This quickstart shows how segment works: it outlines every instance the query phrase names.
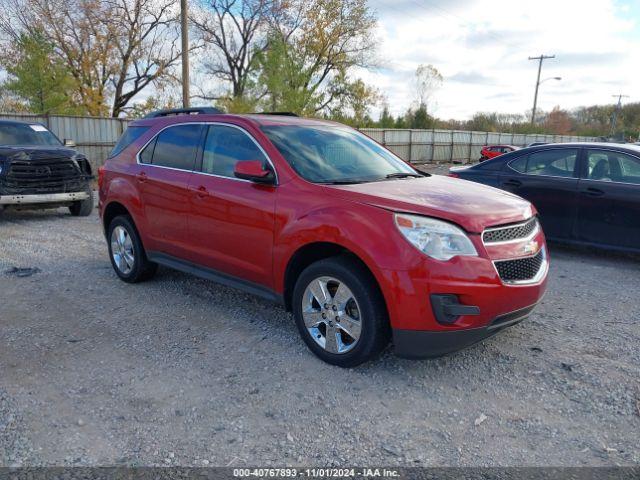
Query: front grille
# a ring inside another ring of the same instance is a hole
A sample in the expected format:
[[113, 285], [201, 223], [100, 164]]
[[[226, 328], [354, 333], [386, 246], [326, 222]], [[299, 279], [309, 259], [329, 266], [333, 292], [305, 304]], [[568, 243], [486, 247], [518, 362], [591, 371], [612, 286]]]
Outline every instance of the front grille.
[[13, 160], [9, 165], [3, 184], [5, 194], [30, 194], [74, 192], [82, 190], [84, 186], [84, 177], [74, 162], [67, 158], [50, 158], [46, 160], [37, 161]]
[[484, 231], [482, 238], [484, 243], [486, 244], [511, 241], [526, 238], [534, 232], [538, 225], [538, 221], [536, 217], [533, 217], [529, 220], [520, 224], [489, 229]]
[[494, 263], [501, 280], [506, 283], [525, 282], [534, 279], [542, 267], [544, 260], [544, 250], [540, 250], [535, 256], [512, 260], [496, 261]]

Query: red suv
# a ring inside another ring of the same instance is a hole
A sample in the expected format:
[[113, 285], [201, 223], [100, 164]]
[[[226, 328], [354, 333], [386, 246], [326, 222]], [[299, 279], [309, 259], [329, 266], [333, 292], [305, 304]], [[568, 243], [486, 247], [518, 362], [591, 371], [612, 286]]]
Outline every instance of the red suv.
[[201, 114], [158, 114], [132, 123], [99, 173], [100, 209], [113, 269], [122, 280], [135, 283], [152, 277], [158, 264], [194, 274], [274, 300], [292, 311], [302, 338], [314, 353], [328, 363], [346, 367], [355, 366], [377, 355], [392, 340], [397, 355], [414, 358], [438, 356], [474, 343], [526, 318], [545, 292], [548, 261], [545, 239], [532, 204], [512, 194], [463, 180], [421, 173], [357, 130], [335, 123], [283, 115], [229, 115], [200, 110]]

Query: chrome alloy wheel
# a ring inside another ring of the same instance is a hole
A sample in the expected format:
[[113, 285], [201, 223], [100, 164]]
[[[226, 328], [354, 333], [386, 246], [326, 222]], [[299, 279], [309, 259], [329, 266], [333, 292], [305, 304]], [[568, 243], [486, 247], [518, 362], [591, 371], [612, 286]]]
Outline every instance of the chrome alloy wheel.
[[302, 315], [305, 326], [314, 341], [326, 351], [336, 354], [343, 354], [354, 348], [360, 338], [362, 325], [359, 306], [351, 290], [341, 281], [329, 276], [325, 276], [314, 279], [305, 290], [302, 301]]
[[111, 236], [111, 251], [114, 262], [120, 272], [124, 275], [128, 275], [132, 271], [135, 260], [133, 245], [130, 235], [124, 227], [118, 225], [113, 230]]

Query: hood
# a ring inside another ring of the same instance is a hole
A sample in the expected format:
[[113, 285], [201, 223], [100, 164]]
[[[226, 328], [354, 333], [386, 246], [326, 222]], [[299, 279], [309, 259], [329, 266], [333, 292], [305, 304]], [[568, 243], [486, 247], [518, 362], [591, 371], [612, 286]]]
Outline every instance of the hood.
[[324, 187], [332, 190], [331, 194], [350, 200], [398, 212], [413, 213], [446, 220], [459, 225], [469, 232], [480, 233], [487, 227], [526, 220], [532, 216], [535, 210], [529, 202], [513, 194], [481, 184], [443, 176], [435, 175], [430, 177], [401, 179], [350, 185], [333, 185]]
[[70, 158], [77, 154], [76, 150], [62, 146], [35, 146], [31, 145], [19, 146], [12, 146], [0, 145], [0, 159], [11, 158], [26, 160], [34, 160], [34, 161], [62, 157]]

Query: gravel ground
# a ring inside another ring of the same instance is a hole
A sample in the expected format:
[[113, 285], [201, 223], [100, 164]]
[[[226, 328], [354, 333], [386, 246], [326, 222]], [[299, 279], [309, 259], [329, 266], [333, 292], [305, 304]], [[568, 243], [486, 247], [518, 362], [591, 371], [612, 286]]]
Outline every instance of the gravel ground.
[[[119, 281], [111, 269], [97, 216], [74, 218], [62, 211], [5, 213], [0, 227], [0, 465], [272, 465], [533, 466], [636, 465], [640, 462], [640, 301], [640, 259], [553, 247], [549, 293], [530, 319], [468, 350], [436, 360], [412, 361], [396, 358], [388, 351], [379, 359], [351, 371], [329, 366], [314, 358], [299, 338], [291, 316], [278, 306], [211, 282], [161, 268], [154, 281], [132, 286]], [[20, 277], [13, 267], [40, 269], [29, 276]]]

